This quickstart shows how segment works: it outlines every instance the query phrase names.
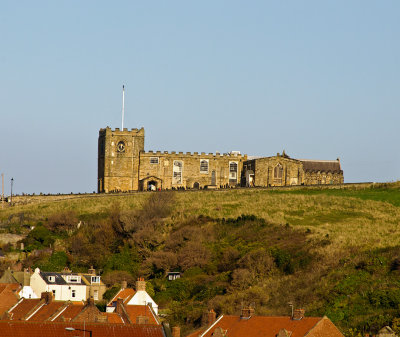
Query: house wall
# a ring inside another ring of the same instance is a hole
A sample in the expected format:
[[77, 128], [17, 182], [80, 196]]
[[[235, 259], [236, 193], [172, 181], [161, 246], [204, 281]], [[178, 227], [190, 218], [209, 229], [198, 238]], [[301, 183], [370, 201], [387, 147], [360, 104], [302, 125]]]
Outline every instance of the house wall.
[[40, 275], [38, 269], [36, 269], [34, 273], [31, 275], [30, 282], [30, 286], [34, 292], [39, 298], [41, 295], [41, 293], [47, 291], [47, 285], [46, 283]]
[[[86, 294], [86, 286], [84, 285], [76, 285], [70, 284], [64, 285], [48, 284], [46, 288], [47, 288], [46, 291], [51, 292], [55, 289], [55, 295], [54, 300], [63, 301], [80, 301], [85, 300], [87, 299]], [[72, 298], [72, 290], [76, 290], [76, 296]]]
[[157, 315], [158, 313], [158, 306], [154, 300], [149, 296], [147, 292], [143, 290], [140, 290], [135, 293], [135, 294], [130, 300], [127, 304], [128, 305], [147, 305], [151, 304], [152, 308]]
[[[86, 298], [92, 298], [96, 301], [101, 301], [103, 298], [103, 294], [104, 294], [106, 290], [106, 286], [103, 284], [92, 284], [86, 287]], [[98, 293], [98, 299], [94, 299], [94, 293], [97, 289]]]
[[[64, 285], [54, 284], [49, 284], [45, 282], [40, 274], [40, 270], [37, 268], [31, 276], [31, 280], [30, 281], [32, 290], [40, 297], [42, 292], [51, 292], [55, 289], [55, 294], [54, 299], [57, 300], [68, 301], [66, 300], [76, 301], [87, 300], [86, 293], [86, 286], [79, 284], [68, 284]], [[73, 299], [72, 294], [72, 290], [76, 290], [76, 295]]]

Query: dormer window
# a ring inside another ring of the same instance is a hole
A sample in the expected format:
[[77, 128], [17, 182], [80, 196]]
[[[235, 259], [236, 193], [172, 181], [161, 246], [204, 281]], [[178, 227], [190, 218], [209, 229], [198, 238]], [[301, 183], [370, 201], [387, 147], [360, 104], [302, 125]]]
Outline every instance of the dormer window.
[[91, 283], [100, 283], [100, 276], [92, 276], [91, 279]]
[[74, 275], [71, 275], [67, 276], [67, 282], [72, 283], [80, 283], [81, 281], [80, 276]]
[[48, 276], [48, 280], [49, 282], [54, 283], [55, 281], [55, 276]]

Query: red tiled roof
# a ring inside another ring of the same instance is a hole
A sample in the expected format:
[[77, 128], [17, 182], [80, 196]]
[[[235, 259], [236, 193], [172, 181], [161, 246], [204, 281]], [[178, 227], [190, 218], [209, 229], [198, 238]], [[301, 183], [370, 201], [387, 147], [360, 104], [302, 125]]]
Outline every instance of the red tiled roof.
[[[83, 331], [68, 331], [64, 329], [67, 327], [73, 327], [77, 329], [83, 329], [84, 327], [83, 323], [66, 323], [44, 322], [0, 321], [0, 337], [64, 337], [83, 336]], [[85, 328], [86, 331], [92, 331], [93, 337], [164, 337], [162, 326], [148, 325], [134, 325], [112, 324], [90, 324], [86, 323]], [[89, 336], [88, 332], [85, 336]]]
[[[34, 315], [29, 318], [29, 321], [40, 321], [42, 322], [48, 319], [64, 306], [65, 306], [65, 302], [59, 301], [55, 301], [48, 304], [44, 304]], [[26, 319], [28, 318], [27, 316]]]
[[64, 311], [54, 318], [53, 322], [62, 322], [65, 320], [71, 320], [74, 318], [83, 310], [84, 306], [82, 303], [70, 303]]
[[118, 298], [122, 298], [124, 303], [128, 302], [134, 295], [135, 294], [135, 290], [131, 288], [124, 288], [126, 289], [121, 289], [111, 300], [108, 304], [108, 306], [112, 305], [113, 302], [117, 301]]
[[121, 316], [116, 313], [106, 313], [104, 314], [108, 317], [107, 318], [108, 323], [114, 323], [122, 324], [126, 323], [122, 320]]
[[148, 324], [159, 324], [148, 306], [140, 305], [125, 305], [125, 309], [132, 323], [135, 324], [138, 316], [145, 316], [149, 318], [149, 320]]
[[26, 299], [24, 298], [16, 307], [11, 310], [11, 313], [9, 310], [10, 316], [10, 320], [20, 320], [24, 318], [40, 301], [42, 299]]
[[[291, 337], [302, 337], [306, 335], [309, 337], [344, 337], [340, 332], [328, 318], [306, 317], [300, 320], [293, 320], [289, 317], [278, 317], [254, 316], [248, 319], [241, 319], [240, 316], [221, 316], [210, 329], [204, 329], [196, 331], [186, 337], [199, 337], [197, 336], [211, 337], [214, 330], [218, 327], [228, 331], [228, 336], [231, 337], [256, 336], [269, 337], [275, 337], [282, 328], [292, 332]], [[311, 334], [310, 330], [313, 330]]]
[[21, 288], [19, 284], [15, 283], [10, 283], [12, 284], [0, 284], [0, 316], [2, 315], [9, 309], [18, 302], [19, 298], [18, 299], [17, 291]]

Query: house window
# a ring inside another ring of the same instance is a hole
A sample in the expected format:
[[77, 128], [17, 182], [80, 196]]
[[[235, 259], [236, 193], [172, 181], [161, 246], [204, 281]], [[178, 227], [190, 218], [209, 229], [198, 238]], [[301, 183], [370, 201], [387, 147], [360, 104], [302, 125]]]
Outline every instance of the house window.
[[55, 281], [55, 276], [49, 276], [48, 279], [48, 281], [54, 283]]
[[74, 298], [76, 297], [76, 290], [72, 289], [74, 290], [71, 290], [71, 297]]
[[200, 159], [200, 173], [207, 174], [208, 174], [209, 164], [209, 160], [207, 159]]
[[67, 281], [71, 283], [80, 283], [80, 281], [81, 281], [79, 276], [73, 275], [71, 275], [67, 277]]
[[236, 183], [237, 181], [237, 177], [238, 163], [236, 162], [229, 162], [229, 179], [230, 183]]
[[55, 298], [56, 294], [56, 290], [52, 290], [53, 297]]
[[150, 164], [159, 164], [159, 157], [150, 157]]
[[174, 160], [173, 165], [173, 176], [172, 183], [175, 184], [182, 184], [182, 176], [183, 162], [178, 160]]
[[98, 290], [94, 290], [93, 294], [93, 298], [94, 300], [98, 300], [99, 296], [98, 297], [99, 293]]
[[92, 276], [91, 279], [91, 283], [100, 283], [100, 276]]

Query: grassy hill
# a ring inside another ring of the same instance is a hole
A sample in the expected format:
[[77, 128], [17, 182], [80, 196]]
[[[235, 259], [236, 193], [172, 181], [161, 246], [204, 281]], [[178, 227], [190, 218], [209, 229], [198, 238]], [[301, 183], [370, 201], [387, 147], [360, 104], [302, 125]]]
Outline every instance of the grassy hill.
[[[309, 315], [327, 315], [348, 335], [354, 334], [354, 329], [365, 332], [375, 332], [384, 325], [397, 326], [400, 313], [400, 183], [372, 185], [368, 188], [326, 189], [288, 189], [276, 190], [252, 189], [100, 195], [48, 201], [44, 197], [37, 203], [14, 206], [0, 212], [0, 222], [3, 233], [25, 235], [25, 257], [22, 262], [26, 266], [39, 266], [43, 269], [60, 269], [66, 265], [75, 270], [82, 270], [91, 265], [102, 271], [103, 278], [112, 287], [125, 278], [132, 284], [137, 276], [147, 277], [149, 291], [159, 303], [168, 320], [189, 330], [200, 324], [203, 312], [212, 306], [217, 312], [238, 313], [242, 305], [253, 304], [259, 314], [288, 314], [290, 309], [287, 303], [291, 301], [298, 307], [305, 307]], [[183, 276], [179, 281], [167, 282], [164, 273], [169, 270], [181, 271]], [[16, 251], [11, 246], [3, 250]], [[43, 248], [51, 246], [53, 253]], [[35, 250], [42, 254], [29, 254]]]

